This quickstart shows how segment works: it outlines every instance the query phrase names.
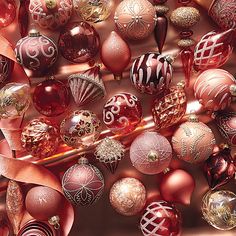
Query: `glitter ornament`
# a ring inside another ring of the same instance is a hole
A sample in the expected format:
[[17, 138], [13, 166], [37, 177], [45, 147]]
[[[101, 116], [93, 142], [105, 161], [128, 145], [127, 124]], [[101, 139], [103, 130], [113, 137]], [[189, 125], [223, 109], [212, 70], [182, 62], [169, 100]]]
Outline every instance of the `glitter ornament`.
[[145, 132], [136, 137], [136, 138], [132, 143], [130, 147], [130, 158], [133, 165], [136, 169], [145, 174], [154, 175], [152, 174], [157, 174], [165, 170], [169, 165], [171, 160], [172, 154], [172, 149], [170, 144], [168, 140], [163, 136], [155, 132]]
[[149, 204], [145, 210], [140, 222], [140, 227], [142, 232], [144, 236], [168, 236], [166, 235], [176, 236], [180, 235], [181, 231], [181, 216], [177, 209], [172, 204], [162, 200], [158, 201], [155, 201]]
[[98, 138], [100, 134], [100, 121], [96, 115], [92, 112], [88, 110], [77, 110], [68, 115], [61, 123], [60, 128], [60, 134], [63, 141], [69, 146], [74, 147], [72, 148], [87, 147], [93, 145], [94, 143]]
[[14, 0], [1, 0], [0, 3], [0, 10], [1, 8], [0, 15], [0, 28], [6, 27], [11, 24], [14, 20], [16, 16], [16, 4]]
[[235, 213], [236, 209], [236, 196], [233, 192], [229, 191], [222, 190], [218, 191], [214, 191], [212, 192], [210, 191], [203, 197], [202, 202], [202, 208], [201, 206], [203, 216], [206, 221], [212, 226], [217, 229], [227, 231], [225, 230], [230, 230], [236, 227], [236, 217]]
[[119, 162], [123, 159], [125, 151], [125, 147], [118, 141], [107, 137], [101, 141], [97, 146], [94, 153], [96, 157], [107, 169], [111, 171], [111, 173], [114, 173], [118, 166]]
[[108, 100], [103, 109], [103, 120], [105, 124], [113, 133], [118, 134], [126, 134], [132, 132], [140, 122], [141, 121], [142, 113], [142, 109], [141, 104], [137, 97], [135, 95], [127, 93], [120, 93], [113, 96], [113, 97]]
[[110, 191], [110, 195], [109, 196], [111, 205], [116, 211], [122, 215], [128, 216], [132, 216], [137, 214], [144, 208], [146, 201], [146, 190], [143, 184], [138, 180], [134, 178], [122, 178], [114, 183]]
[[43, 119], [35, 119], [31, 121], [30, 121], [24, 128], [21, 135], [21, 140], [23, 148], [33, 156], [36, 157], [40, 158], [44, 158], [52, 155], [56, 152], [59, 145], [59, 132], [57, 128], [58, 127], [53, 126], [52, 123], [47, 120]]
[[10, 59], [2, 55], [0, 55], [0, 83], [2, 83], [9, 79], [13, 70], [14, 66], [14, 62]]
[[104, 179], [99, 169], [92, 165], [88, 164], [88, 160], [85, 158], [80, 158], [79, 163], [74, 165], [67, 170], [64, 175], [62, 179], [62, 188], [66, 198], [69, 201], [75, 205], [85, 206], [90, 205], [98, 201], [102, 195], [104, 190]]
[[172, 78], [172, 64], [171, 66], [172, 58], [164, 56], [158, 53], [148, 53], [141, 56], [134, 61], [131, 69], [130, 74], [131, 81], [137, 90], [138, 90], [142, 93], [152, 94], [154, 95], [158, 95], [164, 92], [169, 88]]
[[120, 33], [126, 38], [136, 40], [140, 40], [146, 38], [153, 32], [156, 22], [156, 14], [154, 6], [148, 1], [146, 0], [125, 0], [120, 3], [116, 9], [114, 18], [116, 26]]
[[70, 18], [72, 14], [73, 5], [72, 4], [72, 0], [30, 0], [29, 11], [34, 22], [38, 24], [40, 27], [48, 29], [54, 30], [66, 24]]

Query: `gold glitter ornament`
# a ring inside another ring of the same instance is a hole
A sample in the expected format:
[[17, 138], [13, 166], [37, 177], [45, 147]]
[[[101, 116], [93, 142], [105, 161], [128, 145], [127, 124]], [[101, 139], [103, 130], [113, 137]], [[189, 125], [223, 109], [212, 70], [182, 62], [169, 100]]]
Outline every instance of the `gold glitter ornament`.
[[156, 5], [155, 8], [157, 14], [163, 15], [168, 13], [169, 9], [169, 7], [165, 5]]

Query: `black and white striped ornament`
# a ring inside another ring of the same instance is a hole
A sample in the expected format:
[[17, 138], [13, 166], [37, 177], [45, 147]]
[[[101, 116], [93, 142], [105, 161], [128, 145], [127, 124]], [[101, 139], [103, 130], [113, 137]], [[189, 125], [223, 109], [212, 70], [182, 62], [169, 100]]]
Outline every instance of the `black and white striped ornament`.
[[130, 72], [130, 76], [131, 80], [134, 85], [141, 93], [145, 93], [153, 95], [158, 95], [162, 93], [169, 88], [172, 78], [172, 64], [171, 66], [172, 59], [168, 56], [164, 56], [159, 53], [146, 53], [135, 60], [133, 64]]

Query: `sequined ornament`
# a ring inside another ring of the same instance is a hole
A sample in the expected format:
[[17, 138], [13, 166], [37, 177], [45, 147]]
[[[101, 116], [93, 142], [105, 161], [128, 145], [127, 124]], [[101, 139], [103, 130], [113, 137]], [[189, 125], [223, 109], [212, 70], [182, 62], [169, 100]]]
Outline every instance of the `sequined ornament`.
[[83, 20], [96, 23], [99, 22], [106, 20], [110, 15], [112, 11], [113, 5], [113, 1], [111, 0], [73, 0], [73, 2], [74, 8], [78, 15], [82, 17]]
[[143, 215], [140, 222], [140, 227], [142, 232], [144, 236], [168, 236], [166, 235], [176, 236], [180, 235], [181, 231], [181, 225], [182, 223], [181, 216], [178, 210], [172, 204], [162, 200], [158, 201], [155, 201], [151, 203], [147, 206]]
[[138, 179], [132, 178], [122, 178], [114, 183], [110, 191], [109, 199], [112, 206], [116, 211], [122, 215], [128, 216], [132, 216], [137, 214], [144, 208], [146, 201], [146, 190], [144, 186]]
[[85, 206], [90, 205], [98, 201], [102, 195], [104, 190], [104, 179], [102, 174], [98, 168], [88, 163], [88, 160], [85, 158], [80, 158], [79, 163], [74, 165], [67, 170], [63, 176], [62, 181], [62, 188], [66, 198], [69, 201], [75, 205]]
[[155, 132], [145, 132], [136, 137], [136, 138], [132, 143], [130, 147], [130, 159], [134, 167], [139, 171], [145, 174], [151, 175], [160, 173], [166, 169], [169, 165], [172, 157], [172, 149], [170, 144], [168, 140], [163, 136]]
[[175, 152], [180, 159], [190, 163], [198, 163], [204, 161], [212, 154], [215, 143], [214, 135], [210, 128], [205, 124], [199, 121], [195, 115], [190, 115], [189, 121], [182, 123], [179, 127], [175, 132], [172, 138], [172, 145]]
[[233, 96], [236, 96], [236, 81], [234, 77], [228, 72], [224, 70], [220, 69], [210, 69], [205, 71], [200, 74], [195, 82], [194, 87], [194, 93], [197, 100], [202, 104], [204, 108], [210, 111], [214, 111], [223, 110], [230, 105]]
[[53, 155], [56, 152], [59, 145], [59, 132], [57, 128], [58, 127], [53, 126], [53, 124], [47, 120], [42, 118], [40, 119], [35, 119], [29, 122], [24, 128], [21, 135], [21, 140], [23, 148], [34, 157], [43, 158]]
[[68, 115], [61, 123], [60, 128], [60, 134], [63, 141], [69, 146], [74, 147], [72, 148], [87, 147], [93, 145], [94, 143], [98, 138], [100, 134], [100, 121], [96, 115], [92, 112], [88, 110], [77, 110]]
[[103, 121], [109, 130], [110, 129], [113, 133], [118, 134], [126, 134], [132, 132], [137, 126], [141, 121], [142, 115], [142, 109], [141, 104], [139, 100], [135, 95], [128, 93], [119, 93], [110, 98], [104, 106], [103, 111]]
[[38, 31], [33, 29], [29, 33], [29, 35], [19, 40], [16, 45], [15, 50], [16, 58], [18, 63], [19, 63], [28, 69], [40, 72], [46, 72], [49, 68], [53, 66], [57, 59], [58, 54], [58, 50], [56, 45], [53, 40], [45, 36], [40, 34]]
[[158, 95], [164, 92], [169, 88], [172, 78], [172, 67], [171, 63], [173, 60], [169, 57], [164, 56], [158, 53], [148, 53], [141, 56], [134, 61], [131, 69], [130, 74], [131, 81], [137, 90], [138, 90], [142, 93], [145, 93], [153, 95]]
[[78, 106], [81, 106], [88, 103], [95, 102], [101, 99], [105, 96], [106, 92], [104, 84], [102, 78], [99, 65], [89, 69], [85, 71], [83, 71], [79, 73], [73, 74], [69, 76], [68, 81], [72, 95], [74, 99], [74, 100]]
[[233, 29], [229, 29], [229, 30], [222, 32], [218, 32], [212, 31], [203, 36], [198, 43], [195, 48], [194, 55], [194, 66], [195, 70], [200, 71], [220, 67], [226, 63], [229, 58], [231, 54], [233, 49], [231, 45], [234, 34], [234, 30]]
[[206, 193], [202, 200], [202, 205], [201, 207], [203, 216], [206, 221], [212, 226], [217, 229], [227, 231], [225, 230], [230, 230], [236, 227], [236, 217], [235, 213], [236, 209], [236, 196], [233, 192], [224, 190], [219, 190], [221, 191], [214, 191], [212, 192], [210, 191]]
[[123, 159], [125, 151], [125, 147], [118, 141], [107, 137], [101, 141], [97, 146], [94, 153], [96, 157], [107, 169], [111, 171], [111, 173], [114, 173], [118, 166], [119, 162]]
[[73, 5], [72, 4], [72, 0], [30, 0], [29, 11], [34, 22], [38, 24], [40, 27], [48, 29], [54, 30], [66, 24], [70, 18], [72, 14]]
[[0, 15], [0, 28], [6, 27], [11, 24], [14, 20], [16, 16], [16, 11], [17, 7], [15, 1], [13, 0], [1, 0], [0, 3], [0, 10], [1, 8]]
[[14, 62], [10, 59], [2, 55], [0, 55], [0, 83], [2, 83], [6, 81], [7, 80], [9, 80], [14, 67]]
[[185, 114], [186, 110], [187, 102], [187, 98], [184, 89], [184, 83], [180, 82], [182, 83], [179, 83], [175, 86], [171, 87], [169, 91], [162, 97], [156, 99], [152, 108], [152, 111], [153, 119], [155, 123], [157, 131], [158, 130], [163, 129], [171, 126], [179, 122]]
[[114, 18], [116, 26], [120, 33], [126, 38], [136, 40], [140, 40], [146, 38], [153, 32], [156, 22], [156, 14], [155, 9], [151, 3], [149, 1], [145, 0], [125, 0], [120, 3], [116, 9]]

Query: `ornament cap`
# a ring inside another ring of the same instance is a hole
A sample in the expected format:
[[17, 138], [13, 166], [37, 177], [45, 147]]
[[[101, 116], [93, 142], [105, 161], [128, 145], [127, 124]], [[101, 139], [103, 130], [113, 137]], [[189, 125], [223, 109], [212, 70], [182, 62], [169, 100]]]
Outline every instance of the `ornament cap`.
[[56, 0], [45, 0], [46, 7], [49, 9], [54, 9], [57, 5], [57, 4]]
[[166, 55], [168, 56], [165, 56], [165, 58], [171, 65], [174, 61], [174, 57], [170, 55]]
[[56, 216], [51, 217], [48, 221], [50, 225], [51, 225], [55, 228], [54, 229], [58, 230], [60, 227], [60, 222], [59, 224], [60, 218], [57, 214]]
[[230, 146], [226, 143], [221, 143], [219, 146], [220, 149], [223, 150], [230, 150]]
[[89, 163], [87, 158], [83, 157], [82, 157], [78, 160], [78, 164], [83, 165], [87, 165]]
[[154, 150], [150, 150], [148, 154], [148, 160], [151, 162], [155, 162], [158, 158], [159, 157], [158, 153]]
[[195, 115], [197, 114], [190, 114], [188, 118], [188, 121], [193, 122], [199, 122], [199, 120], [197, 116]]
[[29, 32], [28, 36], [31, 37], [39, 37], [41, 35], [39, 31], [35, 29], [31, 29]]
[[181, 80], [183, 81], [178, 82], [177, 84], [177, 88], [184, 89], [185, 87], [185, 81]]
[[236, 96], [236, 85], [231, 85], [229, 89], [230, 89], [230, 92], [232, 96]]

